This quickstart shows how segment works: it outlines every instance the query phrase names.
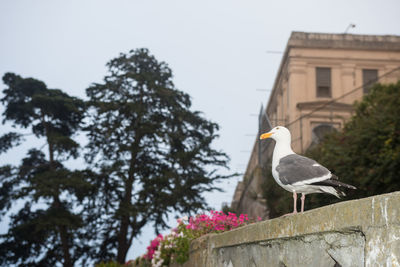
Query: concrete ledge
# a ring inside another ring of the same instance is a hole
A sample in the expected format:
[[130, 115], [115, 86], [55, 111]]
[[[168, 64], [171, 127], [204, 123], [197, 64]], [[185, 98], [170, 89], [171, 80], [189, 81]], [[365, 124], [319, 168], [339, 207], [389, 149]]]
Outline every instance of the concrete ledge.
[[344, 202], [308, 211], [302, 214], [278, 218], [253, 224], [226, 233], [209, 235], [193, 241], [191, 245], [190, 260], [185, 266], [305, 266], [400, 266], [400, 191], [368, 198]]

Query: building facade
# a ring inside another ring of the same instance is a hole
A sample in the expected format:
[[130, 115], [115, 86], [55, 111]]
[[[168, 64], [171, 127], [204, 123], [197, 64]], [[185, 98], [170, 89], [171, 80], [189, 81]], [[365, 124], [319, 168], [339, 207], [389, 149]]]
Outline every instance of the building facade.
[[[259, 133], [268, 131], [270, 126], [284, 125], [292, 132], [292, 148], [297, 153], [302, 154], [311, 146], [319, 142], [325, 133], [342, 128], [345, 122], [352, 116], [354, 102], [361, 99], [375, 82], [384, 83], [394, 83], [400, 79], [400, 36], [387, 35], [383, 36], [370, 35], [336, 34], [292, 32], [287, 44], [266, 108], [260, 110]], [[238, 212], [246, 212], [253, 216], [269, 217], [260, 189], [263, 183], [261, 175], [257, 175], [257, 167], [270, 163], [274, 144], [270, 142], [260, 143], [257, 137], [250, 157], [243, 181], [238, 184], [231, 206]]]

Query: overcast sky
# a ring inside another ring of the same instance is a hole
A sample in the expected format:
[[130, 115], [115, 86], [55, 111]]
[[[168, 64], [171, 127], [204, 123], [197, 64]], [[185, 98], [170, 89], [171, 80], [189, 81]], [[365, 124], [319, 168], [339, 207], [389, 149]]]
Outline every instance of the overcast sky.
[[[325, 1], [254, 1], [250, 0], [234, 1], [176, 1], [94, 0], [90, 1], [80, 0], [69, 1], [53, 0], [0, 0], [0, 76], [7, 72], [13, 72], [26, 77], [32, 77], [42, 80], [51, 88], [59, 88], [71, 95], [85, 98], [85, 90], [92, 82], [100, 82], [106, 73], [105, 63], [122, 52], [127, 52], [131, 49], [145, 47], [159, 60], [168, 63], [174, 74], [174, 81], [177, 88], [191, 95], [194, 110], [202, 111], [205, 117], [221, 125], [220, 138], [214, 146], [224, 151], [231, 157], [231, 171], [244, 172], [257, 133], [257, 116], [262, 102], [265, 106], [268, 99], [268, 92], [256, 89], [271, 90], [282, 55], [267, 51], [283, 51], [291, 32], [298, 31], [332, 33], [343, 33], [350, 23], [357, 24], [349, 33], [360, 34], [387, 34], [400, 35], [400, 0], [379, 1], [367, 0], [349, 1], [345, 0]], [[226, 192], [207, 195], [209, 204], [219, 210], [223, 202], [230, 202], [239, 177], [222, 184]], [[143, 254], [150, 239], [154, 237], [151, 229], [147, 227], [141, 238], [134, 243], [135, 250], [130, 250], [128, 259]], [[0, 157], [0, 164], [19, 162], [22, 150], [30, 147], [27, 145]], [[8, 125], [0, 127], [0, 136], [9, 129]], [[5, 221], [0, 226], [0, 232], [5, 232]], [[5, 86], [0, 82], [1, 92]]]

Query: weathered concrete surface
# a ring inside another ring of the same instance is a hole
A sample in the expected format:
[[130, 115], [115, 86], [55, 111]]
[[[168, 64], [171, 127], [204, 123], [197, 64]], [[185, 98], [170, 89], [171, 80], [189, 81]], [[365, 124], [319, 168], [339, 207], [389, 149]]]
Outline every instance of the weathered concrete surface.
[[343, 266], [354, 266], [360, 267], [364, 266], [364, 261], [359, 259], [364, 259], [364, 248], [365, 246], [364, 237], [360, 232], [356, 232], [349, 231], [349, 233], [342, 233], [334, 232], [301, 236], [302, 237], [276, 239], [267, 241], [254, 243], [231, 247], [217, 249], [216, 266], [318, 266], [335, 266], [336, 262]]
[[308, 266], [400, 266], [400, 192], [396, 192], [363, 199], [344, 202], [308, 211], [302, 214], [294, 215], [261, 222], [250, 225], [228, 232], [216, 235], [209, 235], [193, 241], [191, 245], [190, 260], [184, 266], [207, 266], [211, 267], [220, 266], [232, 266], [236, 267], [245, 266]]

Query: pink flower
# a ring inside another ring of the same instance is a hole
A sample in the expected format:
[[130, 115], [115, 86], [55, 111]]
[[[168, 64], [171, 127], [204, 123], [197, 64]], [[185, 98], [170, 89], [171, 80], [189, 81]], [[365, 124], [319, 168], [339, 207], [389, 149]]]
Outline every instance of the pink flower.
[[204, 214], [198, 215], [189, 219], [189, 223], [185, 228], [200, 232], [203, 234], [209, 233], [215, 231], [223, 231], [230, 230], [236, 228], [245, 223], [249, 220], [247, 214], [241, 214], [237, 219], [237, 215], [229, 212], [226, 216], [222, 211], [217, 211], [211, 210], [210, 215]]
[[160, 233], [156, 238], [152, 240], [150, 244], [147, 248], [147, 252], [143, 257], [146, 259], [150, 260], [152, 259], [155, 252], [160, 244], [160, 243], [163, 239], [163, 237]]

